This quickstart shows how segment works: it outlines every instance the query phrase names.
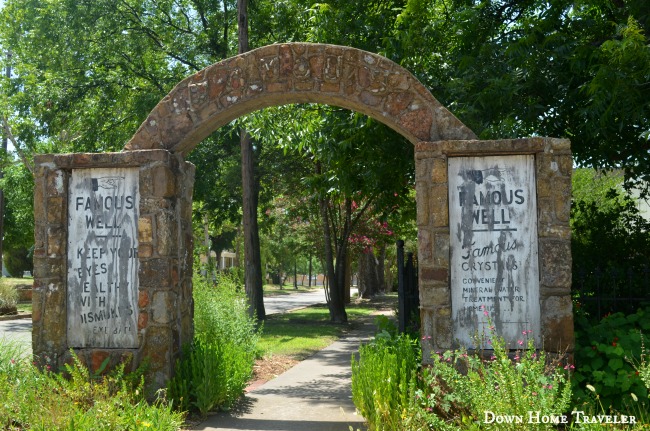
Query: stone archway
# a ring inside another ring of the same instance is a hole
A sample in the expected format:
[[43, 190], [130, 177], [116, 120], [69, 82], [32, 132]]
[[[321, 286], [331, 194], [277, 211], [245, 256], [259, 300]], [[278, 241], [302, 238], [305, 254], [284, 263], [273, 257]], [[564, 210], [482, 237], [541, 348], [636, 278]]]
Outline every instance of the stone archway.
[[267, 107], [293, 103], [318, 103], [334, 105], [366, 114], [402, 134], [415, 145], [420, 303], [424, 358], [430, 350], [452, 348], [457, 334], [451, 296], [450, 257], [449, 181], [448, 160], [453, 157], [525, 154], [534, 158], [537, 200], [541, 204], [535, 228], [539, 233], [539, 299], [534, 301], [541, 311], [542, 336], [561, 351], [572, 350], [571, 286], [569, 217], [572, 163], [569, 142], [547, 138], [477, 142], [475, 134], [443, 107], [411, 73], [384, 57], [352, 48], [330, 45], [295, 43], [263, 47], [213, 65], [182, 81], [157, 105], [120, 154], [50, 154], [35, 157], [35, 229], [32, 351], [54, 368], [70, 361], [70, 349], [95, 369], [108, 357], [112, 364], [133, 357], [132, 367], [149, 358], [149, 382], [155, 387], [165, 387], [184, 343], [192, 341], [192, 237], [191, 220], [194, 167], [183, 158], [201, 141], [219, 127], [247, 113]]
[[408, 71], [390, 60], [376, 54], [349, 47], [321, 44], [292, 43], [266, 46], [212, 65], [180, 82], [152, 111], [126, 146], [124, 150], [165, 149], [173, 153], [185, 155], [216, 129], [245, 114], [267, 107], [295, 103], [319, 103], [339, 106], [365, 114], [385, 124], [404, 136], [414, 144], [419, 142], [458, 139], [476, 139], [476, 135], [440, 104], [422, 84]]

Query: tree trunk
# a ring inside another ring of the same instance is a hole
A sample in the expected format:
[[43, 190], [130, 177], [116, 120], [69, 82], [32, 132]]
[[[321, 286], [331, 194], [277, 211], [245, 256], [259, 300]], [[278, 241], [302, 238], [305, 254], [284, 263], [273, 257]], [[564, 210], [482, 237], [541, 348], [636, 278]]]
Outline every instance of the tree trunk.
[[[4, 192], [2, 188], [0, 188], [0, 277], [2, 277], [3, 261], [3, 249], [4, 227], [4, 214], [5, 210], [4, 205]], [[8, 126], [3, 123], [4, 127], [2, 133], [2, 154], [5, 155], [7, 151], [9, 135], [9, 130]], [[6, 76], [9, 80], [11, 77], [11, 65], [6, 66]], [[7, 59], [9, 64], [11, 59], [11, 52], [7, 52]], [[0, 179], [4, 178], [4, 170], [0, 170]]]
[[[259, 233], [257, 221], [257, 209], [259, 190], [255, 176], [254, 158], [252, 142], [249, 134], [244, 130], [240, 130], [240, 140], [242, 164], [243, 212], [244, 240], [244, 262], [245, 288], [249, 302], [249, 314], [263, 321], [266, 317], [263, 299], [263, 287]], [[248, 51], [248, 33], [247, 0], [238, 0], [237, 4], [238, 10], [238, 38], [240, 54]]]
[[312, 256], [310, 253], [309, 258], [309, 274], [308, 287], [311, 288], [312, 284]]
[[360, 297], [366, 299], [370, 298], [378, 293], [380, 284], [378, 270], [378, 262], [372, 251], [368, 252], [362, 252], [359, 258], [359, 270], [358, 277], [359, 293]]
[[328, 281], [327, 293], [330, 316], [330, 320], [334, 323], [343, 323], [347, 322], [347, 312], [346, 314], [342, 289], [344, 284], [344, 269], [345, 251], [339, 247], [336, 260], [336, 267], [334, 260], [334, 248], [332, 244], [332, 239], [330, 227], [330, 222], [328, 214], [328, 201], [323, 196], [319, 200], [319, 207], [323, 224], [325, 260], [326, 273]]
[[256, 187], [254, 175], [252, 142], [248, 134], [241, 130], [242, 171], [243, 211], [244, 245], [244, 268], [245, 288], [249, 302], [249, 312], [251, 316], [256, 316], [260, 321], [266, 318], [263, 298], [263, 289], [259, 234], [257, 220], [257, 210], [258, 188]]
[[351, 258], [350, 253], [346, 253], [345, 270], [345, 274], [344, 278], [345, 282], [344, 291], [344, 300], [345, 304], [351, 304], [351, 280], [352, 276], [351, 271]]
[[379, 253], [378, 262], [377, 274], [378, 278], [378, 293], [386, 293], [385, 267], [386, 255], [386, 245], [384, 242], [381, 246]]

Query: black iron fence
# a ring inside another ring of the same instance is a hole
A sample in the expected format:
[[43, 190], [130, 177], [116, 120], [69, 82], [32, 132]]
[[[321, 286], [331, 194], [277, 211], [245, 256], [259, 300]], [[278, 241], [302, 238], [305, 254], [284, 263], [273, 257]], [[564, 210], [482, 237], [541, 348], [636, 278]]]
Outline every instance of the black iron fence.
[[398, 320], [399, 330], [401, 333], [412, 330], [419, 330], [419, 304], [418, 273], [417, 262], [412, 252], [407, 252], [405, 259], [404, 240], [397, 240], [397, 246], [398, 286]]
[[588, 316], [598, 319], [610, 313], [621, 312], [628, 314], [633, 313], [639, 308], [650, 306], [650, 265], [645, 265], [640, 267], [574, 268], [573, 273], [573, 293], [575, 306], [585, 312]]

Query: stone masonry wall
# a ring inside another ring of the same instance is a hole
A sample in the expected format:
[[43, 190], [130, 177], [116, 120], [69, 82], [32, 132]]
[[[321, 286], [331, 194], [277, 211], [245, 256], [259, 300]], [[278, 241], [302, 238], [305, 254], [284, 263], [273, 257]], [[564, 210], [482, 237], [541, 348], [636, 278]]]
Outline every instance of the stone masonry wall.
[[183, 80], [155, 107], [125, 147], [125, 150], [164, 148], [176, 153], [187, 154], [203, 139], [218, 128], [243, 115], [266, 107], [297, 103], [321, 103], [347, 108], [370, 116], [394, 129], [415, 144], [421, 141], [434, 141], [446, 139], [476, 139], [475, 134], [439, 103], [423, 85], [407, 70], [388, 59], [376, 54], [349, 47], [321, 44], [289, 43], [265, 46], [212, 65]]
[[149, 361], [149, 380], [157, 387], [163, 387], [171, 376], [175, 359], [179, 356], [182, 343], [191, 342], [193, 306], [191, 292], [192, 262], [192, 251], [191, 202], [194, 178], [194, 166], [164, 150], [150, 150], [119, 153], [42, 155], [35, 158], [36, 166], [34, 196], [36, 226], [35, 232], [33, 311], [33, 350], [42, 365], [48, 365], [56, 369], [70, 360], [66, 323], [67, 319], [67, 266], [68, 188], [70, 175], [73, 169], [127, 167], [137, 167], [139, 174], [140, 200], [138, 226], [138, 272], [139, 288], [137, 301], [138, 311], [138, 349], [108, 349], [94, 348], [74, 349], [76, 353], [85, 364], [96, 370], [105, 359], [110, 358], [111, 365], [128, 358], [132, 359], [132, 368], [136, 367], [147, 357]]
[[416, 145], [416, 179], [420, 298], [423, 342], [423, 358], [428, 359], [432, 351], [455, 348], [451, 307], [450, 274], [450, 231], [449, 222], [447, 158], [453, 156], [476, 156], [526, 154], [533, 154], [535, 158], [537, 186], [541, 327], [544, 350], [556, 352], [573, 351], [574, 342], [571, 291], [571, 258], [569, 218], [570, 214], [572, 161], [569, 140], [546, 138], [485, 141], [454, 141], [424, 142]]

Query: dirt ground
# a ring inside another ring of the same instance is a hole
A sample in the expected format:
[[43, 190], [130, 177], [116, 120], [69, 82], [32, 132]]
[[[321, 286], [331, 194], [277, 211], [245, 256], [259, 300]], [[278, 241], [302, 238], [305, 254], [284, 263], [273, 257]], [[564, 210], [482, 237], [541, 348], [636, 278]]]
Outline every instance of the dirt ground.
[[296, 365], [299, 361], [287, 355], [273, 355], [256, 360], [256, 362], [253, 368], [253, 382], [265, 382], [271, 380]]

